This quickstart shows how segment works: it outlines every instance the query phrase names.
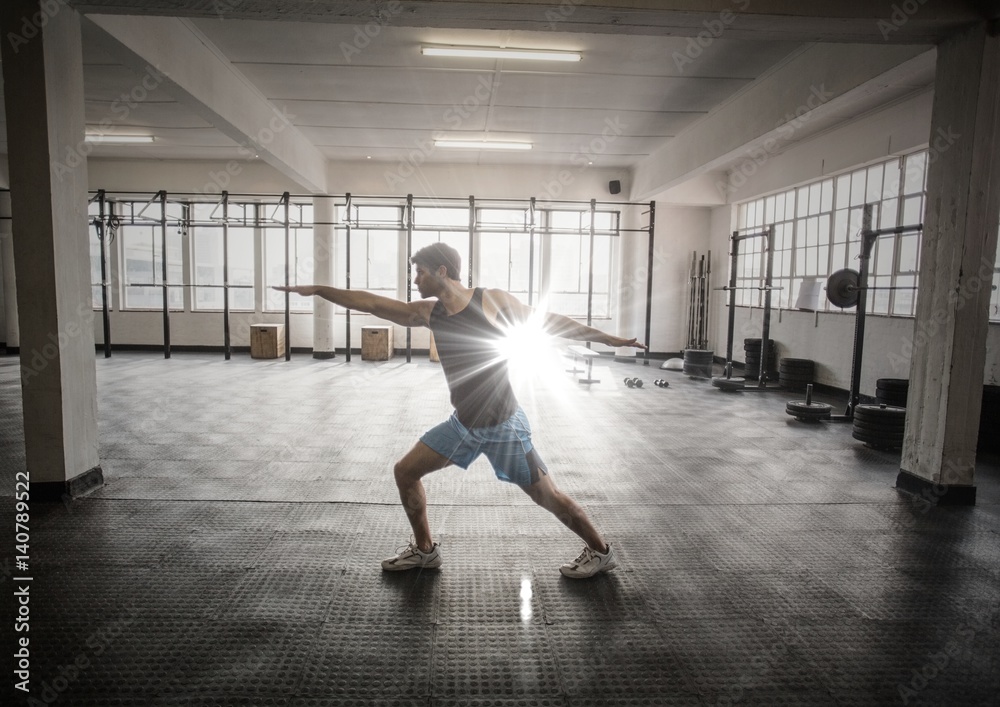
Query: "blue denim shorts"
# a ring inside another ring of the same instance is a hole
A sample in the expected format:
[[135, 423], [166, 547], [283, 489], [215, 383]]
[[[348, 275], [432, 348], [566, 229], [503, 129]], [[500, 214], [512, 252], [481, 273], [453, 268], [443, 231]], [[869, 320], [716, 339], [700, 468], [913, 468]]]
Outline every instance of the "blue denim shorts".
[[547, 469], [532, 445], [530, 426], [524, 411], [519, 406], [513, 416], [494, 426], [470, 429], [461, 424], [454, 413], [448, 420], [429, 430], [421, 437], [420, 441], [461, 468], [467, 469], [481, 454], [485, 454], [492, 466], [498, 479], [524, 487], [529, 486], [538, 480], [538, 473], [547, 474]]

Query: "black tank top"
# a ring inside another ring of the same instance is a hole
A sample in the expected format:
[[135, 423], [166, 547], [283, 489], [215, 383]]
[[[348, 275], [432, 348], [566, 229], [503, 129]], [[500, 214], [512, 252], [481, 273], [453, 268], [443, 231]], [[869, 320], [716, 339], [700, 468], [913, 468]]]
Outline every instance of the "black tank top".
[[430, 314], [429, 327], [434, 335], [436, 345], [458, 420], [468, 429], [496, 425], [512, 416], [516, 411], [518, 404], [509, 381], [506, 358], [502, 358], [496, 343], [505, 335], [486, 318], [482, 305], [483, 288], [476, 288], [468, 305], [458, 313], [449, 316], [440, 300]]

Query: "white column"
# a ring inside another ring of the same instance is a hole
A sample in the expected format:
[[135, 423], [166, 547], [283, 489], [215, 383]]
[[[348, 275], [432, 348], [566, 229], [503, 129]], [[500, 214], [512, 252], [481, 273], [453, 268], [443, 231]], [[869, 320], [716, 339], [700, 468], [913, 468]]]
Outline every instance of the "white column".
[[27, 466], [31, 481], [32, 500], [82, 494], [103, 482], [98, 455], [95, 355], [87, 225], [87, 147], [84, 143], [84, 108], [80, 16], [68, 6], [31, 0], [7, 0], [0, 11], [0, 24], [3, 28], [2, 57], [11, 183], [14, 266], [16, 270], [24, 428]]
[[[336, 212], [334, 198], [327, 196], [316, 196], [313, 200], [313, 210], [315, 223], [313, 231], [314, 255], [314, 284], [332, 286], [334, 282], [335, 263], [336, 259], [334, 222]], [[335, 357], [334, 334], [334, 324], [335, 306], [330, 302], [317, 296], [314, 300], [313, 325], [313, 357], [326, 359]]]
[[989, 306], [1000, 206], [1000, 37], [990, 36], [984, 23], [948, 38], [939, 46], [931, 135], [931, 151], [921, 255], [920, 275], [903, 456], [896, 487], [920, 494], [932, 502], [964, 505], [975, 503], [974, 470], [984, 373]]

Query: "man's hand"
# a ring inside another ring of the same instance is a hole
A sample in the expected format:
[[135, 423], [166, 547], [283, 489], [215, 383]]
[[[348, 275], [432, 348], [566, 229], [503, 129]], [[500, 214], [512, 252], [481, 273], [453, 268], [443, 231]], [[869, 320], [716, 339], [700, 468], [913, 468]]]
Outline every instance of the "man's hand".
[[612, 347], [630, 347], [644, 349], [648, 348], [643, 344], [638, 342], [637, 338], [627, 339], [608, 335], [607, 339], [602, 343]]
[[275, 285], [271, 288], [280, 292], [288, 292], [298, 294], [304, 296], [310, 296], [316, 294], [316, 290], [315, 286], [281, 286]]

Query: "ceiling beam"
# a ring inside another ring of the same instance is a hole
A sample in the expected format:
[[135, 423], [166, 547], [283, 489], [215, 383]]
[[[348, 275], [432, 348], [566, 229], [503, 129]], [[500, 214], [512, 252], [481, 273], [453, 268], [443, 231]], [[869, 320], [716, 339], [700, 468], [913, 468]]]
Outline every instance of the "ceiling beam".
[[[90, 15], [86, 18], [113, 39], [101, 46], [103, 50], [147, 81], [155, 83], [239, 145], [247, 160], [259, 158], [310, 192], [324, 194], [326, 185], [326, 157], [293, 124], [294, 116], [285, 114], [275, 106], [188, 20], [165, 17], [143, 17]], [[206, 177], [222, 191], [230, 178], [220, 172]]]
[[[658, 150], [642, 160], [634, 170], [630, 198], [642, 201], [711, 171], [734, 169], [749, 176], [789, 145], [845, 120], [850, 119], [933, 84], [935, 51], [928, 47], [816, 44], [809, 45], [697, 122], [688, 127]], [[726, 181], [717, 185], [720, 195], [727, 197], [731, 187]]]
[[637, 0], [615, 3], [602, 0], [521, 0], [517, 3], [461, 0], [341, 0], [70, 0], [70, 4], [82, 13], [177, 16], [195, 18], [314, 22], [470, 29], [500, 29], [660, 36], [715, 37], [769, 41], [934, 44], [972, 22], [1000, 17], [1000, 4], [995, 0], [829, 0], [805, 2], [798, 0]]

